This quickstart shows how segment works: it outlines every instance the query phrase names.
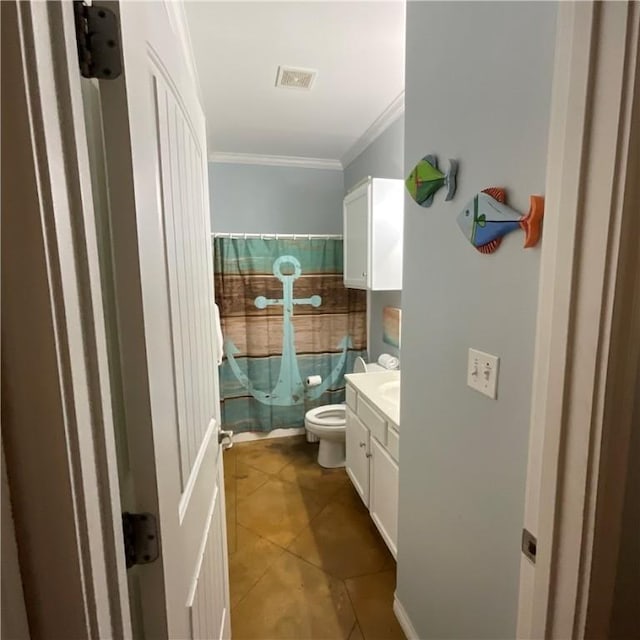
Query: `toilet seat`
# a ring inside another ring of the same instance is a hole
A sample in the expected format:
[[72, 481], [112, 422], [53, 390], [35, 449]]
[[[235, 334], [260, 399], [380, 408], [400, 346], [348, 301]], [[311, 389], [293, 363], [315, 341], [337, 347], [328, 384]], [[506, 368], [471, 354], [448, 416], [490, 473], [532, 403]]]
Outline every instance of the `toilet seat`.
[[317, 407], [308, 411], [305, 416], [305, 419], [312, 424], [327, 428], [336, 427], [344, 427], [346, 423], [346, 410], [344, 404], [334, 404]]

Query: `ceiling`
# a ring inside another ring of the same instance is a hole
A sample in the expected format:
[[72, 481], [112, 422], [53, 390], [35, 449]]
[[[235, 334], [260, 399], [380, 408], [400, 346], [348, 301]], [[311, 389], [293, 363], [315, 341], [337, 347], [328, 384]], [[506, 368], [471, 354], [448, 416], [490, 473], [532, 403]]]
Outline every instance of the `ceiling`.
[[[403, 102], [404, 80], [404, 1], [351, 1], [227, 2], [185, 2], [186, 11], [207, 122], [209, 152], [347, 160], [358, 150], [358, 142], [369, 129], [369, 135], [401, 112]], [[318, 70], [311, 90], [275, 88], [278, 65]]]

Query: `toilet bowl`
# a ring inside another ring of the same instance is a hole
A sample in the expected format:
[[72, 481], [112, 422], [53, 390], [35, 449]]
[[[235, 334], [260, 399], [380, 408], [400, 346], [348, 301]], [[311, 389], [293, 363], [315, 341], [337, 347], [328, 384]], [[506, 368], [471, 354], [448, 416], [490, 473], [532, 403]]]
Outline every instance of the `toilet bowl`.
[[343, 467], [345, 463], [346, 408], [344, 404], [323, 405], [310, 410], [305, 414], [305, 427], [307, 431], [316, 436], [319, 440], [318, 462], [322, 467], [329, 468]]
[[[334, 404], [317, 407], [306, 412], [305, 417], [305, 425], [308, 441], [313, 442], [319, 440], [318, 462], [320, 466], [327, 468], [345, 467], [346, 408], [344, 404]], [[362, 373], [374, 370], [383, 370], [378, 364], [368, 364], [359, 356], [354, 363], [354, 373]]]

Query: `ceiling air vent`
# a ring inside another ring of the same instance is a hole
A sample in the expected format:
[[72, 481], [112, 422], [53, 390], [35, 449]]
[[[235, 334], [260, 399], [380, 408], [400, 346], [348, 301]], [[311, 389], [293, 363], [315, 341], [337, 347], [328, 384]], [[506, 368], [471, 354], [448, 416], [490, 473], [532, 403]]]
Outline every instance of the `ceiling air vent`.
[[307, 90], [311, 89], [317, 75], [317, 71], [313, 70], [297, 68], [279, 66], [277, 74], [276, 87], [303, 89]]

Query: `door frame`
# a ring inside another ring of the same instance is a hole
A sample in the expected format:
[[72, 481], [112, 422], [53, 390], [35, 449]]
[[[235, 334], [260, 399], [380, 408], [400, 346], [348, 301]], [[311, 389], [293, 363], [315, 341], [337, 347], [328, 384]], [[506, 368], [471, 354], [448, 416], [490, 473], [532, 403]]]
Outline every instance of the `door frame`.
[[640, 78], [639, 43], [640, 3], [632, 2], [607, 3], [559, 3], [547, 174], [546, 213], [542, 249], [524, 526], [537, 537], [536, 566], [522, 555], [517, 638], [606, 637], [615, 578], [634, 393], [640, 348], [640, 260], [638, 256], [639, 221], [636, 208], [640, 193], [635, 176], [640, 175]]
[[[559, 12], [547, 184], [547, 212], [542, 253], [525, 524], [539, 538], [536, 570], [522, 561], [518, 637], [575, 637], [605, 620], [607, 606], [595, 613], [588, 605], [611, 584], [611, 558], [617, 548], [617, 526], [602, 527], [603, 520], [618, 522], [621, 509], [617, 480], [627, 469], [617, 460], [628, 444], [632, 391], [640, 341], [631, 328], [640, 321], [637, 243], [638, 221], [633, 219], [631, 175], [638, 170], [639, 126], [632, 126], [631, 105], [638, 109], [638, 3], [559, 3]], [[35, 420], [28, 435], [3, 414], [2, 425], [19, 547], [39, 536], [42, 546], [29, 549], [33, 557], [27, 573], [26, 549], [19, 549], [30, 627], [45, 636], [57, 636], [62, 612], [32, 598], [35, 593], [50, 595], [59, 591], [61, 570], [79, 575], [81, 605], [63, 609], [86, 637], [131, 636], [128, 597], [120, 527], [120, 506], [96, 238], [80, 90], [77, 75], [70, 3], [3, 2], [3, 29], [16, 29], [19, 37], [17, 89], [23, 91], [29, 108], [21, 113], [27, 126], [14, 130], [32, 156], [17, 154], [13, 170], [24, 183], [25, 205], [33, 207], [41, 224], [31, 230], [42, 251], [29, 265], [44, 285], [32, 293], [50, 313], [26, 322], [20, 305], [3, 314], [3, 341], [26, 347], [19, 357], [5, 359], [5, 368], [12, 364], [10, 389], [3, 386], [3, 405], [10, 402], [14, 416]], [[42, 338], [55, 346], [54, 375], [42, 381], [51, 395], [31, 401], [33, 371], [19, 362], [43, 357], [35, 348]], [[40, 533], [36, 499], [44, 482], [56, 486], [60, 509], [71, 507], [73, 519], [51, 519]], [[54, 459], [44, 447], [33, 447], [33, 432], [55, 438], [62, 455]], [[38, 465], [37, 483], [27, 477], [28, 465]], [[52, 539], [57, 541], [55, 564], [47, 551]], [[584, 343], [599, 345], [595, 351], [577, 348]]]
[[[11, 125], [2, 131], [3, 155], [10, 150], [13, 162], [3, 165], [3, 270], [2, 346], [3, 356], [2, 430], [29, 628], [34, 637], [129, 638], [131, 633], [108, 364], [94, 212], [75, 37], [73, 3], [2, 2], [3, 76], [6, 68], [12, 99], [2, 106]], [[4, 177], [16, 189], [6, 194]]]

